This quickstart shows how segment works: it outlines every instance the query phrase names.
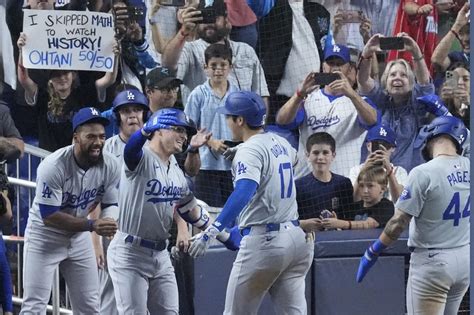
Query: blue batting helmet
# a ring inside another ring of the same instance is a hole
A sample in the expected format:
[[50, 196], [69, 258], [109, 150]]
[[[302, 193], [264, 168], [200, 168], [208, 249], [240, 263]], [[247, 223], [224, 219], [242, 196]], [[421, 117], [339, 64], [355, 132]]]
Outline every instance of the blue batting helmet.
[[462, 154], [462, 146], [466, 140], [468, 135], [468, 132], [465, 126], [461, 120], [455, 117], [451, 116], [441, 116], [436, 118], [429, 124], [423, 127], [420, 131], [414, 143], [414, 149], [422, 148], [422, 157], [427, 161], [431, 159], [428, 154], [426, 149], [426, 145], [428, 141], [438, 136], [442, 135], [446, 135], [450, 137], [455, 145], [458, 154]]
[[232, 92], [227, 98], [224, 106], [219, 107], [217, 110], [218, 113], [227, 115], [236, 116], [242, 116], [250, 127], [259, 127], [265, 125], [266, 113], [266, 107], [264, 103], [262, 98], [254, 92], [246, 91], [239, 91], [237, 92]]
[[197, 133], [196, 126], [194, 122], [181, 110], [174, 108], [166, 108], [157, 111], [150, 117], [146, 123], [143, 128], [145, 132], [150, 133], [160, 129], [170, 129], [174, 126], [180, 126], [185, 128], [188, 132], [188, 138]]
[[148, 101], [148, 100], [145, 95], [138, 90], [135, 90], [131, 89], [129, 90], [125, 90], [117, 94], [113, 102], [113, 112], [117, 112], [120, 107], [130, 105], [138, 105], [143, 107], [145, 111], [149, 110]]

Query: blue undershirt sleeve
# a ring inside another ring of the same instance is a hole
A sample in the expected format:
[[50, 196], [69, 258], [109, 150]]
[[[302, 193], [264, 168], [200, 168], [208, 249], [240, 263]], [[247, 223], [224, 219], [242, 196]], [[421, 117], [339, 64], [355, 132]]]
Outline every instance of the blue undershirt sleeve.
[[44, 219], [55, 212], [59, 211], [60, 209], [60, 207], [58, 206], [54, 206], [42, 204], [40, 202], [39, 207], [40, 213], [42, 218]]
[[128, 141], [125, 147], [124, 152], [124, 159], [125, 163], [129, 170], [133, 171], [137, 166], [141, 159], [143, 155], [142, 149], [147, 139], [147, 137], [143, 135], [140, 129], [133, 134]]
[[228, 199], [213, 225], [221, 231], [231, 222], [238, 216], [243, 209], [250, 201], [254, 195], [258, 187], [258, 183], [252, 180], [248, 179], [241, 179], [236, 182], [234, 190]]

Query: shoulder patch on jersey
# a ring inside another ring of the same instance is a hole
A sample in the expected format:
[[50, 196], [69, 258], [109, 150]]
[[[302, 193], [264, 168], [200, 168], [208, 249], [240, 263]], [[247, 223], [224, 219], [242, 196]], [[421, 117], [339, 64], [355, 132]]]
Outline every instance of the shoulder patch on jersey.
[[411, 198], [411, 193], [409, 187], [406, 187], [402, 192], [399, 198], [401, 200], [407, 200]]
[[237, 164], [237, 175], [239, 175], [243, 174], [247, 172], [247, 168], [244, 163], [243, 163], [239, 161]]

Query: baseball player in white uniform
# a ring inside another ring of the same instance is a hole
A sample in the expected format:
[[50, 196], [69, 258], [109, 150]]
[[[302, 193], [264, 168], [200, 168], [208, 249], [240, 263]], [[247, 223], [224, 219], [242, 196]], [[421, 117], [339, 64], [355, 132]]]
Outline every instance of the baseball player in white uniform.
[[224, 106], [219, 108], [218, 112], [226, 115], [226, 119], [235, 141], [245, 141], [238, 149], [232, 163], [232, 170], [235, 188], [215, 222], [203, 232], [195, 237], [189, 251], [194, 258], [205, 254], [212, 238], [237, 217], [242, 238], [239, 251], [231, 272], [227, 290], [224, 314], [256, 314], [265, 294], [269, 292], [279, 314], [307, 314], [305, 295], [305, 277], [312, 263], [314, 243], [306, 240], [306, 235], [299, 226], [293, 170], [296, 159], [296, 152], [286, 140], [272, 133], [264, 133], [263, 128], [265, 117], [265, 106], [261, 97], [252, 92], [234, 92], [229, 95]]
[[[115, 121], [119, 124], [119, 134], [105, 140], [104, 151], [110, 153], [117, 158], [119, 165], [122, 165], [122, 158], [125, 146], [131, 135], [142, 127], [149, 110], [147, 97], [138, 90], [126, 90], [117, 94], [113, 102], [113, 111], [116, 117]], [[99, 274], [100, 314], [105, 315], [114, 315], [118, 314], [114, 291], [113, 284], [108, 272], [106, 256], [108, 246], [110, 242], [110, 238], [102, 238], [93, 232], [93, 242], [96, 252], [96, 256], [99, 269]], [[100, 217], [111, 217], [118, 221], [119, 211], [112, 212], [106, 209], [100, 212]]]
[[[147, 122], [144, 127], [133, 134], [125, 146], [124, 155], [124, 165], [120, 181], [119, 198], [119, 230], [109, 246], [107, 255], [109, 272], [113, 282], [118, 310], [119, 314], [178, 314], [179, 309], [176, 279], [167, 249], [167, 241], [175, 211], [183, 216], [186, 221], [201, 229], [205, 228], [210, 224], [208, 212], [196, 204], [196, 200], [190, 193], [184, 174], [179, 167], [173, 154], [181, 152], [185, 143], [196, 131], [182, 110], [170, 108], [157, 111]], [[150, 138], [148, 146], [143, 145]]]
[[470, 245], [470, 159], [461, 156], [463, 143], [467, 136], [467, 130], [460, 120], [451, 116], [436, 117], [429, 125], [422, 128], [414, 144], [417, 148], [421, 148], [423, 157], [427, 162], [415, 168], [410, 172], [408, 181], [396, 205], [396, 212], [387, 224], [381, 236], [367, 250], [361, 259], [356, 281], [361, 282], [368, 271], [373, 265], [382, 251], [399, 237], [409, 223], [409, 234], [408, 245], [411, 251], [410, 268], [406, 294], [408, 314], [445, 315], [456, 315], [462, 299], [470, 284]]
[[67, 284], [74, 314], [99, 314], [99, 303], [97, 267], [89, 231], [93, 231], [103, 236], [113, 236], [117, 228], [117, 222], [110, 218], [87, 220], [88, 214], [100, 203], [104, 210], [114, 207], [117, 212], [117, 189], [119, 178], [118, 162], [111, 155], [102, 151], [105, 139], [105, 126], [109, 121], [102, 117], [97, 109], [89, 107], [82, 109], [73, 116], [74, 143], [70, 146], [57, 150], [42, 161], [37, 170], [37, 186], [36, 193], [29, 216], [25, 236], [23, 277], [24, 293], [21, 314], [46, 314], [46, 307], [50, 297], [54, 271], [58, 266]]

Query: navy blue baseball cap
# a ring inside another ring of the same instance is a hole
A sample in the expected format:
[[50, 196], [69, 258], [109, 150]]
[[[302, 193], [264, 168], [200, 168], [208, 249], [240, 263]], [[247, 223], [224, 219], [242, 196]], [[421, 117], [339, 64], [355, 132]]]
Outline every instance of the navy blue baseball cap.
[[327, 46], [327, 47], [324, 51], [324, 61], [332, 57], [337, 57], [341, 59], [346, 63], [350, 62], [350, 51], [348, 47], [343, 45], [334, 44], [334, 45]]
[[101, 112], [97, 109], [93, 107], [86, 107], [81, 109], [74, 115], [73, 120], [73, 131], [75, 132], [77, 128], [78, 127], [84, 124], [89, 123], [99, 123], [105, 126], [106, 126], [111, 122], [106, 118], [101, 116]]
[[379, 140], [384, 141], [395, 147], [397, 146], [396, 139], [396, 135], [394, 131], [388, 126], [384, 124], [377, 124], [369, 129], [368, 131], [367, 138], [366, 138], [368, 142]]

